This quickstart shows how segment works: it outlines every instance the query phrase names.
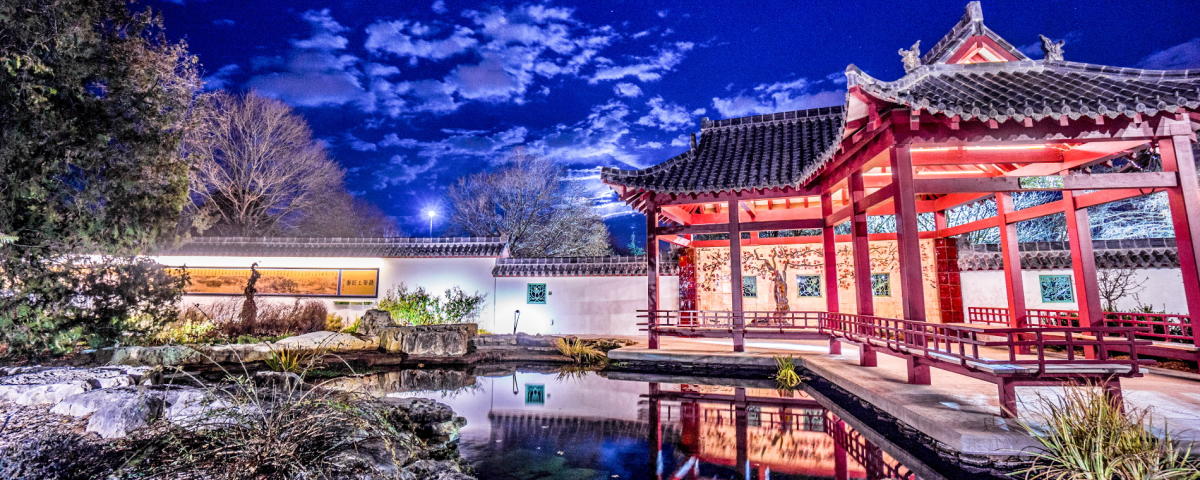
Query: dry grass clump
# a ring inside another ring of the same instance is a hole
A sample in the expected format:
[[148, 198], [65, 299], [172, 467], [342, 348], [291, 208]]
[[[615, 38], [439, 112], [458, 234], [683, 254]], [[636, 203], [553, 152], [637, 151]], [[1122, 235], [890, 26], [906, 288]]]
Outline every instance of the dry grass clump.
[[1077, 479], [1100, 480], [1132, 479], [1145, 480], [1200, 479], [1200, 461], [1190, 456], [1190, 448], [1185, 448], [1165, 433], [1162, 438], [1155, 436], [1151, 417], [1147, 409], [1128, 409], [1122, 413], [1117, 403], [1095, 385], [1067, 387], [1061, 396], [1039, 396], [1037, 403], [1047, 425], [1041, 426], [1022, 424], [1038, 442], [1029, 465], [1015, 474], [1027, 480], [1072, 480]]
[[587, 341], [574, 337], [563, 337], [555, 340], [555, 346], [560, 353], [565, 356], [570, 358], [575, 364], [603, 364], [607, 359], [605, 352], [597, 348]]

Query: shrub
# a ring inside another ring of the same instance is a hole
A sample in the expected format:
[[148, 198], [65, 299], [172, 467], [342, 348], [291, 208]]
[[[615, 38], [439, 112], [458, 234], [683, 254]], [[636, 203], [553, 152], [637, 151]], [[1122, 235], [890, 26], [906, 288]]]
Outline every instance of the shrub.
[[482, 309], [486, 295], [477, 293], [469, 296], [459, 287], [448, 289], [442, 297], [434, 296], [421, 287], [411, 290], [404, 283], [390, 289], [378, 303], [378, 308], [389, 312], [393, 319], [404, 321], [411, 325], [423, 325], [461, 323], [474, 320]]
[[330, 313], [326, 318], [324, 330], [335, 332], [340, 331], [347, 326], [345, 323], [345, 318], [337, 314]]
[[1149, 411], [1145, 409], [1128, 409], [1123, 413], [1118, 404], [1095, 385], [1067, 387], [1061, 397], [1039, 396], [1036, 401], [1046, 425], [1041, 427], [1026, 423], [1021, 424], [1039, 442], [1033, 453], [1033, 459], [1026, 468], [1016, 473], [1028, 480], [1071, 479], [1075, 478], [1102, 479], [1200, 479], [1200, 462], [1189, 457], [1190, 449], [1183, 450], [1166, 432], [1161, 439], [1154, 435]]

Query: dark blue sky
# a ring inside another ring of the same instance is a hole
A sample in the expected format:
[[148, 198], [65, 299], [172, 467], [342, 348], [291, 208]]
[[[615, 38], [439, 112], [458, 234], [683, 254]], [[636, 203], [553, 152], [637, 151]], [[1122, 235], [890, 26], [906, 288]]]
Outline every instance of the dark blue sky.
[[[186, 40], [203, 64], [208, 88], [254, 89], [292, 104], [308, 119], [335, 159], [346, 167], [351, 191], [381, 207], [411, 233], [425, 234], [420, 211], [443, 203], [446, 187], [460, 176], [489, 167], [518, 145], [566, 165], [572, 181], [585, 189], [622, 239], [638, 222], [598, 180], [597, 166], [645, 167], [683, 151], [688, 133], [697, 131], [700, 117], [723, 118], [840, 104], [844, 93], [844, 68], [852, 62], [877, 78], [892, 80], [903, 73], [896, 51], [919, 40], [929, 49], [961, 17], [966, 1], [880, 2], [823, 1], [689, 2], [628, 1], [544, 2], [217, 0], [158, 0], [170, 35]], [[1199, 2], [997, 1], [984, 1], [985, 24], [1038, 59], [1037, 34], [1066, 40], [1066, 60], [1154, 68], [1200, 68]]]

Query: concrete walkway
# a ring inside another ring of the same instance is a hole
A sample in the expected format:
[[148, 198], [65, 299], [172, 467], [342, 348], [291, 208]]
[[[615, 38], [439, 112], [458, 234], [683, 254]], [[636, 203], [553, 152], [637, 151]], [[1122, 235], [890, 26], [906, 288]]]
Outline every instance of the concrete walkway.
[[[1016, 420], [1001, 418], [996, 385], [938, 369], [932, 369], [932, 385], [911, 385], [906, 382], [906, 367], [903, 360], [887, 355], [878, 355], [878, 367], [861, 367], [857, 366], [858, 352], [854, 345], [843, 344], [841, 355], [831, 356], [824, 341], [749, 340], [745, 354], [734, 354], [729, 340], [662, 338], [659, 350], [650, 350], [641, 345], [610, 351], [609, 356], [614, 360], [723, 365], [727, 368], [732, 365], [774, 369], [774, 356], [790, 355], [796, 357], [797, 363], [954, 450], [971, 455], [1010, 455], [1033, 443]], [[1143, 377], [1121, 380], [1127, 405], [1136, 408], [1151, 408], [1157, 429], [1165, 424], [1178, 439], [1189, 441], [1200, 441], [1200, 381], [1152, 373]], [[1018, 387], [1020, 420], [1036, 422], [1033, 401], [1040, 395], [1054, 395], [1062, 390], [1058, 387]]]

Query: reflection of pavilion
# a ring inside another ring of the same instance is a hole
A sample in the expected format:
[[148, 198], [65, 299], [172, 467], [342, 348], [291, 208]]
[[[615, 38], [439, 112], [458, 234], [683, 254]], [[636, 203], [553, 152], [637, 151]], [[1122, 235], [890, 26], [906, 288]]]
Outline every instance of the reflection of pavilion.
[[[699, 479], [701, 463], [735, 467], [745, 479], [769, 479], [773, 473], [834, 478], [840, 480], [852, 478], [883, 479], [914, 479], [915, 475], [811, 398], [797, 391], [789, 398], [773, 390], [682, 385], [679, 390], [664, 390], [656, 383], [650, 383], [650, 444], [656, 451], [651, 457], [651, 466], [657, 479]], [[662, 453], [668, 425], [678, 423], [680, 430], [679, 452], [686, 460], [669, 466]]]

